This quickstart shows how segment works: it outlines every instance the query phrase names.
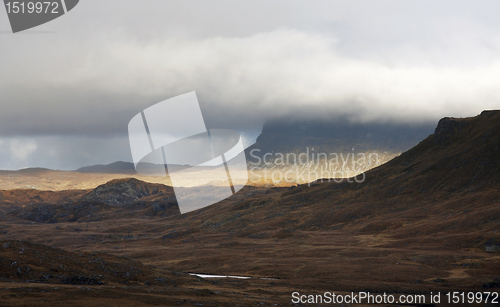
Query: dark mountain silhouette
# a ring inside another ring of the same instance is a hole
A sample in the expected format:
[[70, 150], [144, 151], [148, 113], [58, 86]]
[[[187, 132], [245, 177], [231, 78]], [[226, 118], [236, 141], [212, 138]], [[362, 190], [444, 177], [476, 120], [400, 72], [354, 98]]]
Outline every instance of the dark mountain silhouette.
[[262, 157], [266, 153], [299, 153], [306, 152], [306, 147], [316, 152], [331, 153], [341, 153], [350, 152], [354, 149], [357, 152], [375, 151], [393, 153], [399, 153], [409, 149], [426, 137], [434, 130], [434, 124], [404, 124], [382, 123], [353, 123], [346, 120], [338, 119], [328, 122], [323, 121], [278, 119], [266, 122], [261, 134], [253, 145], [246, 149], [248, 159], [251, 163], [254, 159], [249, 153], [256, 148], [253, 155]]
[[[398, 154], [412, 147], [430, 134], [434, 128], [434, 124], [409, 124], [375, 123], [364, 124], [360, 123], [352, 123], [346, 120], [337, 119], [333, 122], [302, 120], [277, 119], [266, 122], [261, 133], [254, 144], [245, 150], [248, 162], [254, 162], [255, 158], [250, 155], [251, 150], [258, 149], [252, 155], [261, 157], [267, 153], [299, 153], [306, 152], [306, 148], [319, 152], [329, 153], [333, 152], [340, 153], [352, 152], [353, 148], [358, 152], [374, 151]], [[118, 161], [107, 165], [97, 165], [82, 167], [75, 171], [82, 173], [133, 174], [137, 173], [133, 163], [129, 162]], [[147, 173], [149, 168], [153, 172], [157, 172], [157, 166], [149, 163], [142, 163], [142, 170]], [[169, 171], [176, 171], [184, 168], [184, 166], [176, 165], [169, 165]]]
[[[351, 225], [356, 225], [355, 229], [371, 229], [369, 224], [381, 223], [380, 229], [388, 229], [392, 226], [402, 231], [400, 218], [413, 212], [414, 216], [408, 219], [419, 220], [428, 225], [421, 228], [420, 232], [431, 232], [437, 229], [475, 229], [492, 226], [500, 221], [500, 111], [485, 111], [478, 116], [464, 119], [446, 118], [440, 120], [435, 132], [416, 146], [385, 164], [367, 172], [364, 176], [354, 178], [338, 183], [326, 179], [315, 183], [310, 186], [306, 184], [291, 189], [283, 189], [279, 197], [262, 196], [258, 206], [254, 200], [242, 200], [236, 205], [219, 205], [212, 210], [207, 209], [201, 213], [205, 219], [220, 223], [220, 227], [234, 230], [238, 229], [240, 219], [229, 219], [237, 211], [243, 219], [257, 205], [261, 216], [252, 218], [255, 232], [269, 224], [296, 229], [329, 229]], [[451, 217], [451, 211], [468, 213]], [[439, 221], [444, 215], [448, 218]]]
[[38, 175], [42, 175], [49, 172], [58, 172], [57, 170], [53, 170], [45, 168], [34, 167], [32, 168], [26, 168], [18, 170], [0, 170], [0, 174], [24, 174], [31, 175], [29, 174]]
[[[104, 165], [96, 165], [83, 167], [76, 170], [76, 172], [83, 173], [93, 173], [116, 174], [138, 174], [132, 162], [127, 162], [119, 161], [110, 164]], [[165, 167], [162, 165], [157, 165], [152, 163], [144, 162], [140, 162], [140, 172], [145, 175], [158, 173], [158, 168]], [[171, 164], [169, 164], [168, 171], [174, 171], [181, 170], [186, 168], [186, 166]]]
[[133, 163], [129, 162], [118, 161], [110, 164], [104, 165], [97, 165], [82, 167], [76, 170], [76, 172], [87, 173], [105, 173], [116, 174], [114, 173], [123, 174], [135, 174], [136, 172], [135, 168]]

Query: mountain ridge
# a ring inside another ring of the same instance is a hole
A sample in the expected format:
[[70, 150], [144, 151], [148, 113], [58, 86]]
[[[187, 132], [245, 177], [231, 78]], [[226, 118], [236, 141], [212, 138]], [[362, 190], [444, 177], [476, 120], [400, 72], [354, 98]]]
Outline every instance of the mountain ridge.
[[247, 149], [247, 156], [250, 160], [252, 150], [258, 149], [254, 155], [261, 156], [267, 153], [292, 153], [305, 152], [306, 148], [314, 148], [316, 152], [335, 153], [349, 152], [353, 149], [359, 152], [371, 151], [399, 153], [409, 149], [431, 133], [433, 128], [430, 124], [399, 124], [377, 123], [353, 123], [346, 120], [337, 119], [330, 122], [320, 122], [308, 120], [302, 121], [283, 119], [266, 122], [261, 133], [254, 144]]
[[[79, 220], [71, 221], [65, 215], [55, 223], [14, 220], [3, 226], [4, 236], [11, 239], [28, 237], [37, 242], [72, 250], [101, 251], [121, 256], [129, 256], [146, 264], [173, 271], [274, 278], [266, 293], [280, 297], [288, 304], [291, 291], [310, 293], [319, 289], [354, 292], [362, 291], [396, 293], [417, 293], [496, 290], [499, 281], [500, 219], [499, 157], [500, 153], [500, 111], [492, 111], [470, 118], [441, 120], [435, 127], [434, 133], [409, 150], [385, 164], [366, 172], [364, 177], [317, 181], [292, 187], [273, 187], [247, 186], [234, 195], [216, 204], [182, 215], [153, 215], [155, 200], [162, 201], [167, 209], [169, 195], [151, 193], [125, 205], [103, 205], [102, 215], [92, 217], [89, 207], [59, 205], [58, 213], [72, 214], [83, 208]], [[115, 200], [128, 190], [130, 181], [121, 186], [119, 182], [111, 183], [105, 189], [109, 195], [92, 195], [103, 200]], [[247, 286], [246, 281], [230, 281], [243, 289]], [[127, 195], [133, 197], [143, 195], [140, 188]], [[255, 293], [263, 293], [260, 286]]]
[[[500, 155], [500, 111], [489, 111], [475, 117], [462, 119], [442, 119], [436, 127], [436, 133], [426, 138], [416, 146], [385, 164], [366, 172], [363, 182], [345, 179], [339, 182], [318, 181], [312, 184], [302, 184], [295, 188], [281, 189], [277, 196], [262, 196], [261, 201], [250, 200], [242, 200], [236, 205], [218, 203], [213, 209], [205, 208], [196, 214], [202, 217], [206, 223], [218, 224], [220, 228], [237, 232], [239, 219], [230, 218], [234, 213], [239, 212], [240, 219], [268, 222], [257, 222], [245, 232], [258, 232], [263, 229], [270, 229], [268, 225], [279, 228], [287, 228], [307, 230], [322, 229], [332, 229], [349, 226], [356, 231], [369, 229], [371, 223], [383, 225], [382, 229], [404, 230], [394, 222], [387, 223], [380, 220], [385, 214], [404, 221], [416, 219], [406, 215], [412, 212], [418, 212], [417, 217], [431, 217], [434, 213], [433, 224], [426, 233], [431, 233], [433, 229], [452, 227], [453, 222], [460, 224], [464, 231], [475, 227], [489, 229], [500, 222], [500, 163], [498, 159]], [[456, 210], [466, 211], [471, 219], [466, 221], [466, 215], [437, 221], [436, 218], [448, 215], [454, 206]], [[500, 242], [500, 235], [491, 233], [495, 241]], [[259, 208], [260, 215], [248, 209]], [[471, 200], [479, 197], [480, 201], [476, 201], [471, 207]], [[468, 234], [469, 242], [473, 238]]]

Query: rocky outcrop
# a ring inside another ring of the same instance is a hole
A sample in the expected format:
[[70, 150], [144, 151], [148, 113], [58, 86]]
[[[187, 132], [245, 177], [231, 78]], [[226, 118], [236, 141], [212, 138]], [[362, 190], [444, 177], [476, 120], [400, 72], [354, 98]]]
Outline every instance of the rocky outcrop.
[[80, 222], [87, 222], [118, 218], [143, 217], [155, 217], [153, 216], [165, 217], [180, 214], [173, 190], [171, 187], [160, 184], [148, 183], [132, 178], [121, 179], [113, 180], [94, 189], [71, 201], [64, 199], [64, 202], [60, 201], [35, 203], [24, 206], [10, 212], [8, 215], [23, 219], [41, 223]]
[[96, 201], [111, 205], [117, 205], [121, 206], [126, 205], [145, 197], [158, 194], [169, 194], [173, 192], [172, 188], [159, 184], [146, 183], [133, 178], [129, 178], [125, 179], [119, 179], [110, 181], [105, 184], [99, 186], [81, 198], [82, 200], [89, 201]]
[[460, 133], [464, 125], [463, 121], [455, 118], [445, 117], [440, 120], [435, 130], [434, 137], [434, 141], [436, 145], [444, 143], [452, 138], [455, 133]]

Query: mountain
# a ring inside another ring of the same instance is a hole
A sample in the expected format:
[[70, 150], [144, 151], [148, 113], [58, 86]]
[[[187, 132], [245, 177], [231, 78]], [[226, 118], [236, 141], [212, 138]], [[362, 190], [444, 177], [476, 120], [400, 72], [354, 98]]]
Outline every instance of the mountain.
[[[369, 171], [363, 176], [333, 181], [327, 179], [295, 187], [271, 189], [274, 193], [253, 195], [240, 193], [215, 205], [170, 220], [163, 236], [171, 234], [173, 228], [180, 238], [168, 240], [170, 245], [185, 242], [197, 242], [197, 248], [188, 259], [182, 258], [191, 250], [189, 246], [175, 245], [180, 249], [167, 255], [178, 260], [175, 265], [165, 264], [166, 268], [188, 269], [217, 274], [242, 274], [262, 276], [278, 276], [297, 282], [296, 286], [317, 289], [331, 288], [347, 291], [390, 291], [425, 292], [441, 290], [479, 290], [499, 285], [500, 215], [500, 111], [486, 111], [474, 118], [445, 118], [439, 121], [434, 133], [409, 150], [387, 163]], [[208, 244], [202, 245], [205, 240], [220, 243], [224, 253]], [[225, 261], [206, 256], [218, 252]]]
[[[392, 222], [382, 222], [390, 217], [401, 216], [410, 212], [419, 212], [411, 220], [420, 220], [424, 223], [434, 223], [433, 230], [439, 224], [443, 226], [458, 222], [456, 218], [460, 220], [461, 228], [474, 229], [493, 226], [494, 221], [498, 222], [500, 218], [500, 111], [485, 111], [478, 116], [464, 119], [446, 118], [439, 121], [434, 133], [422, 141], [416, 146], [390, 161], [355, 178], [334, 181], [326, 179], [318, 181], [311, 185], [305, 184], [282, 192], [281, 197], [264, 199], [259, 212], [264, 215], [256, 220], [297, 229], [327, 229], [354, 224], [362, 228], [379, 220], [386, 230]], [[220, 222], [235, 212], [239, 212], [244, 216], [250, 205], [242, 200], [242, 204], [235, 207], [220, 207], [210, 219]], [[236, 229], [237, 220], [222, 223], [221, 227]], [[450, 217], [450, 210], [468, 213], [461, 216]], [[255, 229], [265, 227], [264, 222], [255, 222]], [[446, 215], [449, 217], [438, 222], [434, 220]], [[279, 212], [283, 213], [279, 218], [270, 216]], [[203, 215], [208, 215], [212, 212], [207, 210]], [[486, 220], [492, 222], [482, 223]]]
[[[500, 111], [485, 111], [478, 116], [464, 119], [446, 118], [439, 121], [434, 133], [412, 148], [389, 162], [355, 178], [330, 180], [319, 180], [312, 184], [305, 184], [290, 188], [277, 188], [273, 191], [281, 196], [275, 197], [259, 194], [254, 197], [243, 197], [246, 192], [253, 196], [248, 188], [229, 199], [197, 212], [207, 222], [217, 223], [219, 228], [237, 232], [252, 232], [268, 228], [270, 223], [276, 227], [305, 230], [328, 229], [350, 226], [359, 231], [373, 229], [391, 229], [393, 233], [407, 231], [412, 226], [402, 227], [400, 221], [386, 221], [389, 217], [396, 220], [411, 212], [418, 212], [412, 220], [419, 220], [430, 227], [427, 233], [437, 228], [454, 229], [451, 225], [459, 224], [461, 229], [477, 229], [491, 226], [499, 217], [498, 198], [500, 175]], [[142, 201], [149, 204], [161, 202], [166, 204], [175, 202], [172, 188], [159, 184], [152, 184], [129, 178], [110, 181], [81, 196], [78, 200], [115, 206], [124, 206]], [[258, 213], [253, 212], [255, 197], [261, 199]], [[241, 219], [248, 215], [249, 220], [254, 220], [251, 225], [241, 224]], [[450, 210], [460, 211], [468, 214], [450, 216]], [[232, 217], [236, 211], [241, 218], [236, 219]], [[484, 220], [490, 221], [484, 225]]]
[[119, 174], [135, 174], [136, 172], [135, 168], [133, 163], [129, 162], [118, 161], [110, 164], [104, 165], [97, 165], [82, 167], [76, 170], [76, 172], [85, 173], [96, 173]]
[[[169, 189], [129, 180], [112, 182], [96, 190], [70, 196], [71, 203], [64, 205], [57, 204], [56, 225], [44, 221], [19, 219], [24, 214], [34, 214], [44, 204], [33, 203], [15, 214], [16, 218], [0, 224], [5, 239], [29, 238], [34, 241], [71, 250], [100, 251], [126, 257], [167, 270], [222, 275], [252, 276], [250, 280], [231, 280], [231, 293], [243, 293], [258, 278], [271, 278], [267, 287], [257, 286], [248, 295], [268, 304], [279, 302], [289, 305], [291, 292], [310, 293], [328, 291], [427, 294], [438, 291], [496, 291], [500, 285], [500, 226], [500, 111], [486, 111], [473, 118], [445, 118], [439, 121], [433, 133], [415, 146], [390, 161], [354, 178], [326, 179], [290, 187], [247, 186], [231, 197], [211, 206], [185, 214], [154, 214], [154, 204], [163, 204], [166, 211], [174, 207]], [[222, 281], [215, 278], [212, 285], [217, 288]]]
[[[135, 163], [119, 161], [110, 164], [104, 165], [96, 165], [83, 167], [76, 170], [75, 172], [81, 173], [96, 174], [123, 174], [136, 175], [137, 173], [134, 164]], [[151, 163], [147, 162], [140, 162], [140, 170], [141, 174], [148, 176], [149, 175], [157, 176], [158, 171], [159, 167], [161, 169], [165, 166]], [[186, 168], [187, 166], [183, 165], [169, 164], [168, 167], [169, 172], [181, 170]]]
[[[387, 162], [404, 151], [410, 148], [432, 133], [433, 126], [426, 124], [353, 123], [346, 120], [336, 119], [330, 122], [316, 121], [275, 119], [266, 123], [261, 134], [257, 139], [256, 143], [245, 150], [247, 165], [251, 172], [249, 178], [252, 185], [271, 186], [291, 186], [316, 180], [323, 176], [336, 177], [350, 177], [366, 171]], [[97, 165], [80, 168], [76, 172], [84, 174], [120, 174], [137, 175], [133, 164], [128, 162], [116, 162], [108, 165]], [[158, 166], [150, 163], [142, 163], [141, 168], [141, 175], [157, 174]], [[287, 178], [269, 178], [265, 172], [269, 169], [279, 169], [284, 173], [289, 170]], [[187, 167], [179, 165], [169, 165], [167, 169], [171, 172]], [[309, 171], [310, 167], [324, 169], [321, 175]], [[362, 155], [368, 156], [367, 160], [360, 161], [356, 158]], [[147, 178], [137, 178], [146, 181], [152, 180]]]
[[254, 155], [262, 158], [265, 153], [305, 153], [308, 147], [311, 153], [313, 149], [317, 153], [342, 153], [354, 151], [361, 152], [373, 151], [398, 154], [413, 147], [420, 141], [432, 133], [433, 125], [429, 124], [403, 124], [381, 123], [353, 123], [346, 120], [338, 119], [329, 122], [323, 121], [278, 119], [266, 122], [261, 133], [254, 144], [245, 151], [250, 162], [254, 157], [249, 154], [254, 150]]

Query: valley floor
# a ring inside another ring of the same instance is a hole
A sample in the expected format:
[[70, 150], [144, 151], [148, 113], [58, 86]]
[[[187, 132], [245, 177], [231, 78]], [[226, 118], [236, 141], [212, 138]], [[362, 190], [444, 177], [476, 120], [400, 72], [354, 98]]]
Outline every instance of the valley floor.
[[[143, 279], [132, 285], [117, 284], [91, 285], [48, 284], [17, 281], [0, 283], [1, 306], [68, 306], [136, 306], [151, 305], [174, 306], [292, 306], [292, 293], [319, 294], [326, 292], [345, 293], [364, 291], [375, 293], [418, 293], [428, 295], [432, 292], [467, 291], [498, 291], [500, 283], [500, 257], [499, 253], [470, 248], [459, 248], [445, 243], [447, 238], [422, 238], [418, 241], [409, 240], [405, 242], [385, 234], [353, 234], [346, 230], [314, 231], [275, 231], [244, 235], [207, 229], [199, 231], [167, 232], [163, 235], [168, 224], [166, 218], [111, 220], [98, 222], [44, 224], [15, 220], [1, 222], [5, 240], [25, 240], [49, 245], [74, 253], [104, 253], [138, 261], [166, 272], [176, 272], [180, 277], [175, 286], [149, 285]], [[203, 279], [187, 273], [248, 276], [255, 277], [250, 279], [234, 279], [225, 278]]]

